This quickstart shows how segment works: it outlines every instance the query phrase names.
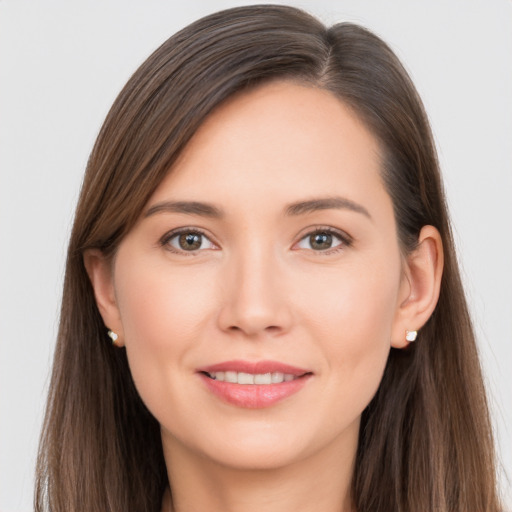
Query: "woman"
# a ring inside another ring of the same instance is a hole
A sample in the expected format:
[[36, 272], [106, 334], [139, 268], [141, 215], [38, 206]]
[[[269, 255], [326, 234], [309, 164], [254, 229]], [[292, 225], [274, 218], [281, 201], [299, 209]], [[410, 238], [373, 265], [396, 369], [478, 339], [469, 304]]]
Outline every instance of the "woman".
[[60, 329], [39, 460], [37, 510], [223, 510], [422, 511], [498, 511], [492, 437], [472, 328], [460, 282], [433, 142], [421, 101], [396, 56], [380, 39], [358, 26], [340, 23], [328, 29], [302, 11], [282, 6], [257, 6], [227, 10], [197, 21], [166, 41], [133, 75], [110, 110], [89, 160], [69, 247]]

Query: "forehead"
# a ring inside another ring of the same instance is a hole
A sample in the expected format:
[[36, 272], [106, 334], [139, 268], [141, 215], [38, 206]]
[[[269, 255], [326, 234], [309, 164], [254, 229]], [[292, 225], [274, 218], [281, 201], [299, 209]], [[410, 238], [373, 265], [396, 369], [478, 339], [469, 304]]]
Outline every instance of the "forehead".
[[353, 200], [360, 200], [366, 194], [377, 192], [386, 194], [380, 177], [381, 161], [378, 142], [350, 108], [329, 92], [321, 89], [288, 82], [274, 82], [234, 96], [215, 110], [201, 126], [189, 143], [167, 177], [155, 193], [154, 200], [166, 199], [170, 194], [193, 199], [228, 201], [233, 198], [233, 194], [261, 197], [267, 202], [271, 195], [284, 201], [292, 201], [299, 197], [332, 194], [351, 195]]

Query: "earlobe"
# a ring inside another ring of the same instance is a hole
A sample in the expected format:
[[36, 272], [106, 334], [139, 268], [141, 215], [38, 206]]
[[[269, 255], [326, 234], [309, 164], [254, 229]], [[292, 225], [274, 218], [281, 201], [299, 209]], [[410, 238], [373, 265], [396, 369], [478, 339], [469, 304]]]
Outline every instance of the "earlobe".
[[[442, 240], [439, 232], [434, 226], [424, 226], [419, 235], [417, 247], [407, 257], [405, 262], [403, 291], [400, 297], [392, 335], [392, 346], [396, 348], [403, 348], [413, 341], [410, 333], [420, 330], [430, 317], [435, 309], [439, 297], [444, 261]], [[421, 332], [418, 332], [418, 340], [421, 340]]]
[[113, 272], [111, 261], [105, 257], [103, 253], [98, 249], [89, 249], [84, 252], [83, 259], [86, 270], [93, 288], [98, 309], [109, 332], [113, 332], [117, 334], [117, 338], [113, 341], [116, 346], [123, 346], [122, 325], [115, 295]]

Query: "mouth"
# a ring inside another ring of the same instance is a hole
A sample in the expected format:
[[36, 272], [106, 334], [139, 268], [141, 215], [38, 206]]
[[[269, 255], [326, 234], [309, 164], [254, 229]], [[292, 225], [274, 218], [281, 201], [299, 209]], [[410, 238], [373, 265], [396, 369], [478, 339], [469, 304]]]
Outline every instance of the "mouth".
[[293, 395], [301, 390], [313, 375], [312, 371], [272, 361], [249, 362], [243, 361], [230, 361], [199, 369], [198, 373], [209, 391], [225, 402], [238, 407], [254, 409], [269, 407]]
[[245, 385], [264, 385], [279, 384], [285, 382], [290, 382], [307, 374], [299, 375], [295, 375], [287, 373], [278, 372], [253, 374], [251, 373], [231, 371], [219, 371], [217, 372], [201, 372], [211, 379], [223, 382]]

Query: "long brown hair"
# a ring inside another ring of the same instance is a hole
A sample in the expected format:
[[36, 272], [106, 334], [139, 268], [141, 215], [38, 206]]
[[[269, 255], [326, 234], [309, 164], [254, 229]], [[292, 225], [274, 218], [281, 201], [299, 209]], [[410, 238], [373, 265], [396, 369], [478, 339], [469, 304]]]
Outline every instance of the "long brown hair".
[[359, 26], [343, 22], [327, 28], [305, 12], [290, 7], [266, 5], [229, 9], [198, 20], [169, 39], [135, 72], [112, 106], [89, 159], [69, 245], [59, 332], [38, 463], [36, 510], [58, 512], [159, 512], [167, 479], [158, 424], [144, 406], [132, 382], [125, 351], [111, 347], [83, 263], [83, 251], [96, 247], [111, 256], [138, 218], [151, 194], [170, 170], [186, 144], [211, 111], [234, 93], [274, 79], [291, 80], [326, 89], [351, 106], [379, 141], [385, 156], [382, 174], [393, 203], [399, 239], [405, 253], [414, 247], [421, 227], [431, 224], [441, 232], [445, 256], [445, 266], [438, 305], [416, 344], [407, 350], [391, 350], [380, 388], [363, 414], [352, 495], [358, 512], [498, 511], [491, 427], [473, 331], [461, 284], [431, 130], [417, 92], [396, 56], [381, 39]]

